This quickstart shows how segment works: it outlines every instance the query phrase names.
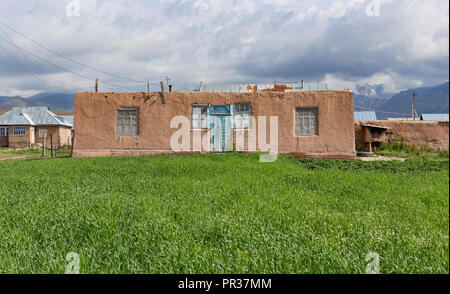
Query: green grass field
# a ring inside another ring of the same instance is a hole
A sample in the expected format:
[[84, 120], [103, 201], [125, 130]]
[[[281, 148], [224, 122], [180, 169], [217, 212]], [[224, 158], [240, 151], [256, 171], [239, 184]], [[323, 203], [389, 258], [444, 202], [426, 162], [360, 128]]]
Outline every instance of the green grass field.
[[236, 154], [126, 158], [64, 159], [0, 162], [0, 273], [65, 273], [67, 252], [79, 253], [81, 273], [365, 273], [367, 253], [379, 253], [381, 273], [449, 273], [449, 153], [433, 157], [412, 157], [403, 162], [375, 162], [296, 159], [281, 156], [275, 163], [260, 163], [257, 154], [247, 155]]

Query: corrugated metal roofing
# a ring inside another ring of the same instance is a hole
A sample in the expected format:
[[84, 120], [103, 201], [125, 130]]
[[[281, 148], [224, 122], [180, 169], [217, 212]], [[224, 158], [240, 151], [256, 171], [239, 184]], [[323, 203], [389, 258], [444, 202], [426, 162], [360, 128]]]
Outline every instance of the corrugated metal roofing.
[[449, 114], [422, 114], [422, 120], [427, 121], [448, 121], [449, 119]]
[[[176, 84], [172, 86], [172, 91], [181, 92], [215, 92], [242, 93], [251, 92], [254, 90], [249, 90], [248, 87], [254, 88], [255, 84], [258, 91], [271, 89], [275, 88], [275, 84], [248, 83], [242, 84], [230, 84], [203, 83], [199, 84]], [[278, 85], [285, 85], [293, 89], [288, 90], [294, 92], [313, 91], [320, 90], [328, 90], [328, 87], [326, 83], [288, 82], [279, 82]]]
[[48, 107], [14, 107], [8, 112], [0, 116], [0, 125], [53, 125], [74, 126], [70, 122], [64, 119], [60, 119], [53, 113], [48, 110]]
[[73, 116], [58, 116], [60, 115], [56, 116], [59, 120], [63, 122], [72, 126], [73, 126]]
[[364, 121], [377, 120], [376, 113], [373, 111], [364, 111], [360, 112], [354, 112], [354, 120], [357, 121]]

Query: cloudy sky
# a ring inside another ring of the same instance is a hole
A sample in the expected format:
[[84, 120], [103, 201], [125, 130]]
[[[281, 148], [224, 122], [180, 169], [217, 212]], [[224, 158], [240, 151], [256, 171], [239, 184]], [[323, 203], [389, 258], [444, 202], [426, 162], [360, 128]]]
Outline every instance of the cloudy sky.
[[[173, 83], [198, 82], [263, 82], [304, 80], [308, 82], [324, 82], [332, 89], [350, 88], [362, 94], [387, 94], [414, 87], [436, 85], [449, 80], [449, 4], [447, 0], [256, 0], [23, 0], [0, 0], [0, 95], [30, 95], [41, 92], [92, 90], [95, 77], [100, 77], [101, 90], [117, 90], [116, 85], [140, 90], [148, 77], [155, 83], [168, 76]], [[37, 45], [44, 46], [83, 65], [69, 61]]]

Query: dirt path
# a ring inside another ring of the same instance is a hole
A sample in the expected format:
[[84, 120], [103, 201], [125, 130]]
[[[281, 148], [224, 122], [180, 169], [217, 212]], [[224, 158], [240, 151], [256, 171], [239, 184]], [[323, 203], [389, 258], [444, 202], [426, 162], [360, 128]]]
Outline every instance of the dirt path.
[[27, 157], [25, 156], [15, 156], [17, 157], [12, 157], [0, 158], [0, 161], [15, 160], [24, 159]]
[[360, 160], [369, 162], [370, 161], [398, 161], [405, 162], [406, 158], [387, 157], [383, 156], [375, 156], [373, 157], [363, 157], [359, 158]]

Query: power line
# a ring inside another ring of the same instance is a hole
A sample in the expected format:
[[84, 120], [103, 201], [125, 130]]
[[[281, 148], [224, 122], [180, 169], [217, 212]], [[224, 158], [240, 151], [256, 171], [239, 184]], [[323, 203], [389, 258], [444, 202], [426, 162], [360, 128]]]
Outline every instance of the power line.
[[[31, 65], [41, 73], [56, 82], [63, 86], [65, 86], [65, 84], [49, 76], [48, 73], [44, 72], [41, 68], [32, 61], [30, 57], [29, 57], [20, 50], [20, 54], [26, 58], [30, 65]], [[0, 28], [0, 32], [9, 40], [12, 41], [4, 31]], [[49, 83], [47, 82], [46, 82], [47, 84]]]
[[[25, 49], [22, 48], [18, 46], [14, 43], [0, 36], [0, 40], [1, 39], [17, 48], [17, 49], [21, 50], [26, 53], [49, 64], [55, 67], [59, 68], [64, 71], [66, 71], [83, 78], [91, 81], [95, 80], [95, 79], [73, 71], [54, 63], [34, 54]], [[105, 84], [113, 87], [120, 88], [127, 88], [131, 90], [141, 92], [141, 90], [139, 90], [125, 86], [119, 85], [103, 82]]]
[[427, 103], [419, 102], [415, 102], [415, 104], [425, 105], [440, 106], [449, 106], [449, 104], [433, 103]]
[[373, 108], [361, 106], [358, 106], [356, 107], [363, 108], [377, 112], [391, 114], [406, 115], [404, 116], [408, 115], [404, 113], [392, 112], [388, 112], [380, 110]]
[[142, 83], [142, 81], [138, 81], [133, 79], [131, 79], [117, 75], [103, 71], [87, 65], [65, 56], [41, 44], [27, 36], [21, 33], [7, 24], [0, 20], [0, 23], [21, 36], [30, 41], [36, 45], [44, 49], [49, 51], [58, 56], [72, 62], [98, 72], [115, 77], [117, 78], [135, 82]]
[[0, 44], [0, 48], [13, 60], [16, 64], [24, 70], [29, 73], [35, 78], [44, 84], [48, 84], [38, 76], [32, 72], [23, 65], [13, 56]]
[[91, 70], [95, 71], [114, 77], [124, 80], [126, 80], [139, 83], [143, 83], [142, 85], [145, 85], [143, 82], [118, 75], [107, 72], [79, 62], [71, 58], [65, 56], [35, 41], [29, 37], [18, 31], [1, 20], [0, 19], [0, 23], [29, 41], [42, 48], [51, 52], [56, 55], [69, 61], [85, 67], [90, 69]]

